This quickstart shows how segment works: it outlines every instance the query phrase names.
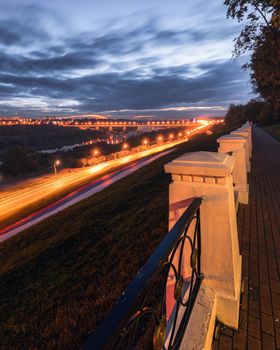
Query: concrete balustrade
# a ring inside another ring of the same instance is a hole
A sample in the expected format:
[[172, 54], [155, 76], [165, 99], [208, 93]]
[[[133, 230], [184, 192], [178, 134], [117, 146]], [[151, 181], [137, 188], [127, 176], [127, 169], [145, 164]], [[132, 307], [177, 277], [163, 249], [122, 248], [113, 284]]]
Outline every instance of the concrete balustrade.
[[252, 127], [250, 123], [248, 122], [244, 124], [241, 128], [242, 129], [244, 129], [249, 132], [249, 139], [250, 155], [250, 159], [252, 156], [253, 145], [252, 140]]
[[[204, 198], [200, 209], [201, 227], [201, 270], [205, 277], [199, 292], [195, 306], [182, 343], [182, 348], [211, 349], [212, 338], [216, 319], [228, 326], [237, 329], [239, 322], [239, 314], [241, 287], [241, 270], [242, 260], [239, 249], [235, 201], [235, 193], [238, 192], [239, 203], [248, 204], [249, 185], [247, 179], [247, 174], [250, 170], [250, 161], [252, 149], [252, 125], [248, 122], [228, 135], [221, 136], [217, 141], [219, 145], [218, 153], [212, 152], [200, 152], [188, 153], [165, 165], [165, 172], [172, 174], [172, 181], [169, 187], [169, 230], [176, 223], [193, 198], [198, 196]], [[191, 272], [186, 261], [186, 267], [182, 274], [185, 281]], [[172, 304], [169, 303], [169, 315], [172, 311]], [[191, 225], [190, 230], [190, 237], [194, 233]], [[173, 284], [174, 276], [170, 275], [170, 280]], [[167, 283], [167, 299], [169, 294]]]
[[252, 155], [252, 137], [251, 128], [242, 126], [244, 127], [242, 127], [232, 132], [234, 134], [238, 134], [238, 133], [243, 136], [246, 137], [248, 144], [249, 155], [249, 159], [251, 159]]
[[233, 152], [236, 161], [235, 165], [233, 169], [233, 180], [235, 188], [238, 192], [238, 199], [240, 203], [244, 204], [248, 204], [248, 200], [249, 186], [247, 182], [246, 159], [245, 146], [246, 140], [244, 137], [230, 134], [219, 138], [217, 141], [219, 145], [218, 153], [226, 153]]
[[231, 135], [240, 136], [244, 137], [246, 141], [245, 145], [246, 163], [247, 172], [249, 173], [251, 169], [250, 159], [251, 157], [251, 152], [252, 152], [251, 148], [250, 137], [251, 139], [250, 132], [244, 129], [239, 128], [239, 129], [236, 130], [231, 132]]
[[238, 328], [241, 276], [241, 257], [239, 251], [232, 173], [236, 158], [226, 154], [210, 152], [195, 152], [184, 155], [165, 165], [165, 171], [172, 174], [172, 182], [169, 187], [169, 227], [173, 226], [184, 210], [182, 203], [187, 199], [197, 196], [203, 196], [203, 203], [201, 207], [201, 228], [202, 242], [201, 269], [205, 276], [204, 287], [210, 287], [215, 293], [215, 314], [220, 321], [233, 328]]

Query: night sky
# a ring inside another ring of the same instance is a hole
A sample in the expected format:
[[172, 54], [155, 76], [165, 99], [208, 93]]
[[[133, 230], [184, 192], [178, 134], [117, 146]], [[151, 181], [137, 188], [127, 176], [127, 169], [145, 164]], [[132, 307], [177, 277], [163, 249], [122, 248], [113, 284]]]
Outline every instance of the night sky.
[[252, 97], [249, 84], [249, 72], [243, 71], [240, 66], [245, 62], [232, 60], [233, 39], [240, 31], [241, 25], [226, 18], [226, 8], [223, 4], [223, 0], [141, 0], [50, 0], [46, 1], [0, 0], [0, 115], [21, 115], [40, 116], [51, 115], [104, 114], [114, 116], [173, 116], [171, 117], [206, 114], [223, 115], [229, 103], [245, 102]]

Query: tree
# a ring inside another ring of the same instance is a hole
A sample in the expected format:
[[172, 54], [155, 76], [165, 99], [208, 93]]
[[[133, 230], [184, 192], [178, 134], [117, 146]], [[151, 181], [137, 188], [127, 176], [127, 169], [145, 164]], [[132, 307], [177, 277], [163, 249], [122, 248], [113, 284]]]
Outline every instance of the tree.
[[254, 122], [252, 123], [264, 124], [268, 123], [270, 120], [271, 111], [271, 107], [266, 103], [262, 101], [258, 100], [250, 100], [247, 104], [243, 105], [242, 104], [238, 105], [231, 104], [229, 107], [227, 112], [225, 116], [225, 122], [228, 127], [236, 126], [240, 125], [244, 123], [248, 120]]
[[37, 152], [21, 147], [16, 147], [9, 150], [5, 155], [2, 167], [4, 172], [8, 174], [11, 174], [16, 176], [20, 174], [20, 173], [24, 173], [38, 170], [39, 167], [38, 154]]
[[[278, 37], [275, 35], [273, 39], [268, 31], [265, 35], [269, 37], [264, 39], [255, 50], [252, 55], [251, 60], [251, 64], [250, 66], [252, 70], [251, 77], [252, 82], [254, 91], [264, 97], [269, 104], [272, 105], [275, 113], [279, 112], [280, 94], [280, 58], [275, 56], [271, 54], [271, 46], [276, 48], [280, 48], [280, 32]], [[274, 41], [272, 46], [271, 42], [272, 39]]]
[[234, 56], [237, 57], [247, 51], [251, 51], [251, 60], [243, 67], [251, 69], [251, 82], [253, 86], [253, 90], [261, 95], [273, 108], [274, 114], [279, 116], [280, 102], [280, 10], [280, 0], [225, 0], [224, 3], [228, 6], [227, 17], [231, 17], [240, 21], [246, 20], [247, 24], [235, 40]]

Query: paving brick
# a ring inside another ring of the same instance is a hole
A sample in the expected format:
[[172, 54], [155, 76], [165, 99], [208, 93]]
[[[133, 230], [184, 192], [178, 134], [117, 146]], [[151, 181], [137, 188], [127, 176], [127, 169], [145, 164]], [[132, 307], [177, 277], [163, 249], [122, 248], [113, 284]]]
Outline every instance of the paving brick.
[[273, 314], [274, 322], [275, 326], [276, 326], [280, 327], [280, 309], [276, 308], [273, 309]]
[[247, 334], [246, 330], [241, 328], [238, 333], [237, 332], [233, 338], [233, 349], [244, 350], [246, 349], [247, 335]]
[[271, 298], [271, 295], [269, 285], [261, 284], [260, 285], [260, 289], [261, 299], [262, 297], [267, 298]]
[[247, 350], [261, 350], [261, 341], [257, 339], [250, 336], [248, 336], [248, 345]]
[[[270, 282], [271, 286], [271, 290], [273, 293], [280, 294], [280, 287], [280, 282], [275, 280], [271, 280]], [[280, 297], [280, 296], [279, 294], [279, 299]]]
[[277, 349], [280, 349], [280, 327], [275, 327], [276, 339], [276, 343]]
[[259, 302], [249, 298], [249, 315], [254, 317], [256, 318], [260, 318], [260, 311]]
[[257, 318], [253, 317], [249, 315], [248, 324], [248, 334], [254, 337], [255, 338], [259, 339], [261, 338], [260, 325], [260, 320]]
[[272, 303], [274, 308], [280, 308], [280, 296], [278, 294], [272, 293]]
[[279, 275], [277, 269], [269, 269], [269, 273], [271, 281], [272, 280], [279, 281]]
[[274, 331], [273, 318], [272, 316], [262, 313], [261, 316], [261, 328], [262, 332], [264, 332], [270, 334], [270, 335], [274, 335]]
[[270, 298], [261, 298], [261, 312], [271, 315], [272, 315], [272, 311], [271, 300]]
[[264, 333], [262, 335], [262, 348], [266, 350], [275, 350], [276, 348], [275, 342], [275, 338], [272, 336], [268, 334]]

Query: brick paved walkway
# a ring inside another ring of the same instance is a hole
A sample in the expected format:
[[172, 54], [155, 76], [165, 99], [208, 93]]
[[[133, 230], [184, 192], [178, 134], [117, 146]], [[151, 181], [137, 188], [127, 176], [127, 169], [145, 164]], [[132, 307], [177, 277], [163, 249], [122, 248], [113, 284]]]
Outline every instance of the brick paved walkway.
[[249, 180], [250, 184], [249, 205], [240, 205], [238, 216], [238, 224], [240, 248], [243, 259], [243, 267], [242, 271], [244, 286], [240, 318], [240, 331], [235, 334], [229, 329], [222, 330], [219, 342], [214, 344], [213, 348], [222, 349], [239, 350], [243, 349], [256, 350], [261, 349], [265, 350], [280, 349], [280, 281], [279, 277], [280, 263], [280, 142], [276, 140], [259, 128], [254, 128], [253, 139], [254, 146], [252, 164], [252, 169]]

